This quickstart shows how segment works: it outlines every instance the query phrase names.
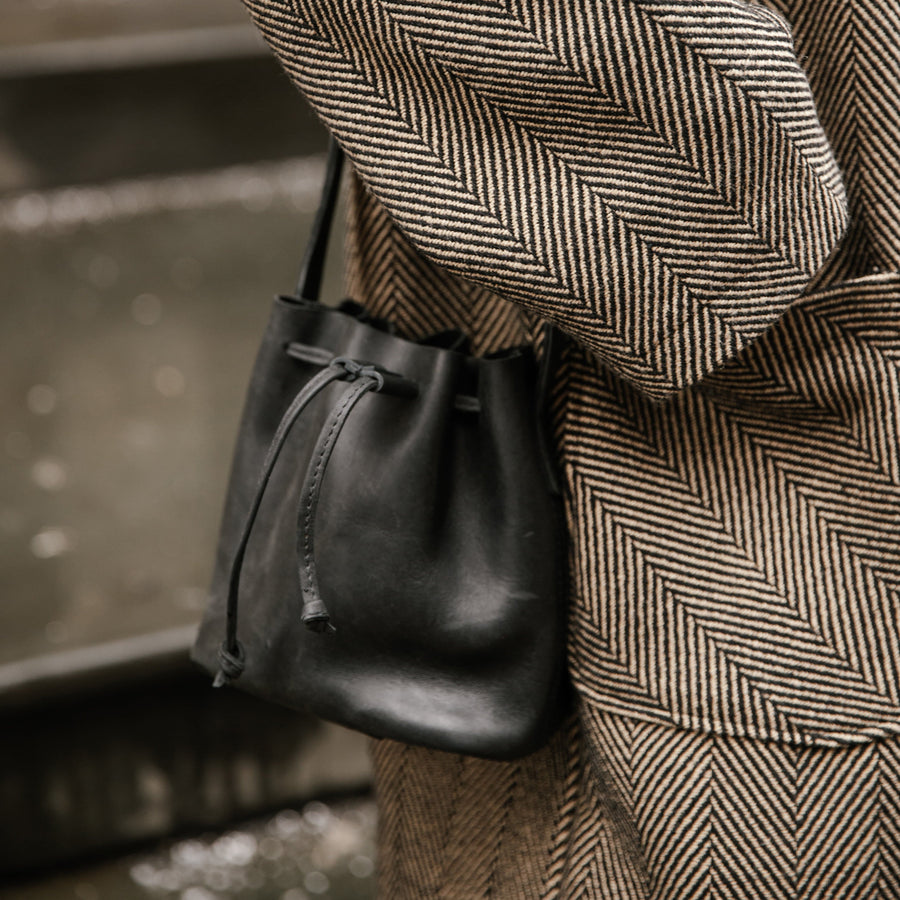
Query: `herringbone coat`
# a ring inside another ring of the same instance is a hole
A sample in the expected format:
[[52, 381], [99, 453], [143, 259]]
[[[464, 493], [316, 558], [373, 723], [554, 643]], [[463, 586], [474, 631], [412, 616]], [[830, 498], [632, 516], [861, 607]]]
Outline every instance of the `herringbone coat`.
[[569, 662], [579, 701], [568, 725], [546, 749], [517, 763], [489, 763], [381, 742], [374, 748], [381, 813], [381, 885], [384, 898], [900, 898], [900, 425], [900, 1], [890, 0], [692, 0], [246, 0], [281, 62], [344, 145], [358, 172], [352, 204], [352, 293], [414, 337], [453, 323], [469, 330], [480, 350], [514, 344], [534, 334], [539, 318], [551, 318], [575, 338], [557, 376], [555, 429], [567, 482], [571, 577]]

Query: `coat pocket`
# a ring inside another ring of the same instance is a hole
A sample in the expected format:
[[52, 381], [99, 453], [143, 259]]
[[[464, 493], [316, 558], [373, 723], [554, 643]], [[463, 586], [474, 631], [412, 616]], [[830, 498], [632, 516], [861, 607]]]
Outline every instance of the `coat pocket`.
[[847, 281], [801, 299], [770, 331], [726, 366], [665, 404], [653, 404], [584, 354], [571, 364], [564, 452], [570, 488], [575, 597], [571, 620], [570, 661], [580, 695], [598, 708], [642, 719], [730, 735], [774, 739], [801, 745], [836, 746], [900, 732], [900, 274], [891, 273]]

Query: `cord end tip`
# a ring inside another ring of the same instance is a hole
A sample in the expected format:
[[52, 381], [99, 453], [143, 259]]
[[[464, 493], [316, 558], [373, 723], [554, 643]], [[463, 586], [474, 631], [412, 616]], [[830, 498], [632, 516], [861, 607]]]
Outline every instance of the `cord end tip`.
[[336, 633], [336, 628], [331, 624], [329, 615], [321, 615], [306, 617], [303, 620], [306, 627], [313, 632], [320, 634], [329, 634]]

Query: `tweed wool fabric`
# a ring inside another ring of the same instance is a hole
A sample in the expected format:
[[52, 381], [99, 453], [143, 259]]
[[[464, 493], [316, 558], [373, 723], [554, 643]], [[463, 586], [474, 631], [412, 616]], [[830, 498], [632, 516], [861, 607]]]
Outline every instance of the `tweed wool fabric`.
[[593, 900], [882, 900], [900, 897], [900, 743], [881, 740], [841, 750], [745, 740], [670, 728], [597, 711], [585, 706], [580, 726], [563, 732], [543, 751], [517, 763], [496, 763], [382, 742], [374, 748], [381, 814], [381, 895], [385, 898], [442, 898], [446, 900], [559, 898]]
[[826, 260], [847, 224], [843, 187], [785, 23], [772, 12], [737, 0], [603, 0], [602, 4], [553, 0], [330, 0], [246, 0], [249, 9], [281, 61], [346, 149], [358, 170], [413, 243], [444, 267], [523, 305], [568, 330], [619, 373], [659, 398], [717, 367], [780, 316]]
[[[652, 402], [575, 346], [563, 362], [555, 394], [557, 433], [567, 473], [571, 553], [570, 665], [580, 698], [577, 720], [543, 751], [517, 763], [495, 763], [380, 741], [374, 754], [381, 815], [381, 887], [384, 898], [626, 898], [630, 900], [830, 900], [900, 897], [900, 747], [897, 709], [900, 662], [900, 274], [882, 273], [839, 282], [802, 298], [771, 331], [722, 369], [666, 404]], [[355, 181], [351, 206], [351, 292], [413, 337], [456, 323], [477, 335], [481, 352], [530, 336], [535, 324], [521, 309], [443, 271], [415, 252], [371, 193]]]
[[[247, 0], [253, 14], [287, 68], [343, 142], [367, 186], [353, 184], [351, 294], [414, 338], [450, 324], [466, 329], [482, 352], [533, 338], [540, 315], [552, 318], [575, 336], [556, 378], [555, 427], [566, 479], [571, 573], [569, 660], [579, 702], [572, 720], [550, 745], [526, 760], [496, 764], [382, 742], [374, 748], [382, 822], [380, 870], [384, 898], [628, 898], [680, 900], [888, 898], [900, 891], [900, 511], [900, 146], [900, 3], [896, 0], [772, 0], [770, 7], [788, 22], [846, 187], [846, 199], [781, 18], [746, 2], [639, 0], [428, 3]], [[831, 254], [846, 218], [847, 237]]]

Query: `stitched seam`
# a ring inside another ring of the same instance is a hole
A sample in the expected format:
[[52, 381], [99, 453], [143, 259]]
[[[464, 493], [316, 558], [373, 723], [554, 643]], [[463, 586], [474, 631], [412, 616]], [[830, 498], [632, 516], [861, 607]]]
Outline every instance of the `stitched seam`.
[[311, 482], [304, 523], [304, 557], [305, 569], [309, 579], [311, 566], [311, 555], [310, 551], [312, 522], [312, 512], [315, 505], [315, 499], [318, 493], [322, 467], [322, 463], [340, 418], [350, 401], [350, 397], [354, 392], [348, 391], [341, 406], [332, 420], [331, 426], [319, 454], [313, 474], [313, 478]]
[[364, 382], [346, 392], [343, 400], [332, 419], [331, 425], [316, 462], [311, 483], [304, 522], [304, 566], [308, 580], [312, 580], [311, 570], [313, 566], [312, 551], [312, 533], [314, 520], [312, 514], [316, 505], [320, 482], [323, 472], [323, 461], [332, 444], [334, 434], [348, 406], [352, 404], [357, 396], [370, 390], [371, 386], [369, 382]]

